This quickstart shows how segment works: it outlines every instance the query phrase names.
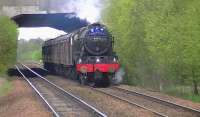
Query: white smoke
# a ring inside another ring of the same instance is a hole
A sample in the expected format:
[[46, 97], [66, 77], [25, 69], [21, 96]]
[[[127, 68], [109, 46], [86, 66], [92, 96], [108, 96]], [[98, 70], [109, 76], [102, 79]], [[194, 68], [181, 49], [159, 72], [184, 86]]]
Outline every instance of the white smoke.
[[[91, 23], [98, 22], [100, 19], [102, 9], [103, 1], [101, 0], [65, 0], [65, 2], [59, 5], [59, 10], [62, 12], [69, 13], [73, 12], [77, 14], [76, 15], [82, 19], [85, 19]], [[58, 9], [58, 6], [57, 7]]]
[[124, 75], [125, 75], [125, 71], [121, 68], [115, 73], [115, 77], [113, 81], [113, 84], [117, 85], [121, 83], [122, 83]]

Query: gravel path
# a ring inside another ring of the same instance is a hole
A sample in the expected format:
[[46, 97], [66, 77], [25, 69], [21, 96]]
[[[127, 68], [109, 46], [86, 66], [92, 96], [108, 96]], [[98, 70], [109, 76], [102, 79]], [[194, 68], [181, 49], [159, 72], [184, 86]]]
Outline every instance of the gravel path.
[[14, 86], [13, 90], [7, 95], [2, 97], [0, 97], [0, 116], [3, 117], [52, 117], [52, 115], [42, 104], [40, 100], [38, 100], [39, 96], [38, 98], [35, 93], [24, 80], [18, 80], [21, 78], [16, 78], [18, 79], [13, 78], [11, 79], [16, 79], [12, 81]]

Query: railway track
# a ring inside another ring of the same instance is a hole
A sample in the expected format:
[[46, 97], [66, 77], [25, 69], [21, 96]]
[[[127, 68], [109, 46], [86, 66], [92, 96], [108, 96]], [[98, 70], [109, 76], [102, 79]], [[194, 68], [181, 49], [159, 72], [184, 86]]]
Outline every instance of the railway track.
[[158, 115], [158, 116], [167, 117], [200, 117], [200, 110], [193, 109], [182, 105], [179, 105], [175, 103], [168, 101], [160, 99], [159, 98], [144, 94], [138, 92], [132, 91], [125, 89], [117, 87], [110, 87], [112, 88], [96, 89], [92, 89], [102, 93], [118, 99], [133, 105], [136, 105], [140, 107], [148, 110]]
[[18, 66], [16, 65], [17, 70], [18, 70], [23, 77], [31, 86], [37, 93], [39, 95], [49, 108], [56, 117], [72, 116], [83, 117], [95, 117], [93, 116], [100, 117], [107, 117], [106, 115], [94, 107], [90, 105], [84, 101], [72, 94], [66, 91], [60, 87], [51, 82], [45, 78], [41, 76], [31, 69], [25, 65], [21, 64], [20, 67], [24, 69], [24, 68], [28, 70], [29, 74], [33, 74], [37, 76], [38, 77], [31, 78], [27, 78], [24, 73], [20, 70], [19, 65]]
[[[137, 106], [144, 109], [149, 111], [153, 113], [157, 116], [164, 117], [200, 117], [200, 111], [195, 109], [190, 108], [182, 105], [179, 105], [175, 103], [160, 99], [159, 98], [148, 95], [130, 90], [125, 89], [123, 88], [115, 87], [112, 87], [108, 88], [93, 88], [91, 89], [99, 92], [105, 94], [122, 101], [126, 103], [130, 104], [134, 106]], [[56, 99], [55, 98], [55, 102], [60, 100]], [[31, 70], [30, 67], [29, 69]]]

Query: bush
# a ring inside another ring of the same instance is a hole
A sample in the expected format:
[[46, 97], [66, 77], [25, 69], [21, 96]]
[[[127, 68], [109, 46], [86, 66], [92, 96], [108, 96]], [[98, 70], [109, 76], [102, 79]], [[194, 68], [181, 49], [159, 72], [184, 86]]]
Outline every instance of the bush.
[[7, 17], [4, 16], [0, 16], [0, 74], [5, 73], [6, 70], [13, 65], [16, 61], [16, 57], [17, 43], [17, 38], [18, 34], [17, 29], [17, 25]]

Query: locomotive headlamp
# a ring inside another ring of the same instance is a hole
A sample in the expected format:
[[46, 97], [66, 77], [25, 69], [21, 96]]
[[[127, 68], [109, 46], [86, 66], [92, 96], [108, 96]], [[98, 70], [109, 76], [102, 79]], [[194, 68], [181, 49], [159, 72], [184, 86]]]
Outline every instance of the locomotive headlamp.
[[78, 63], [82, 63], [82, 59], [80, 58], [78, 61]]
[[112, 60], [115, 62], [117, 62], [117, 59], [115, 58]]
[[94, 31], [94, 29], [89, 30], [93, 33]]
[[96, 62], [99, 63], [100, 61], [99, 57], [98, 59], [97, 57]]

